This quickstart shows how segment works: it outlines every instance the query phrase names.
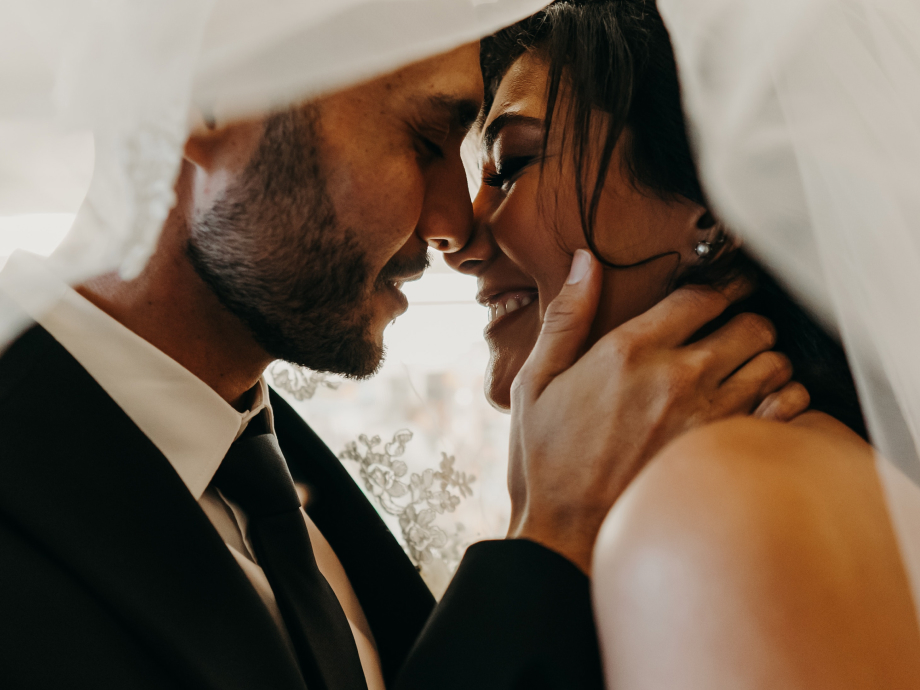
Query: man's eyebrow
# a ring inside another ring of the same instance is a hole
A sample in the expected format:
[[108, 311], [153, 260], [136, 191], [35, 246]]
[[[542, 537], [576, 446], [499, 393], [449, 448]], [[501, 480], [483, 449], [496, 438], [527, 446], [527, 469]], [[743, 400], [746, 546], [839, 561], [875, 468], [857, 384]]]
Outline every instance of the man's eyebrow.
[[430, 106], [434, 109], [446, 110], [450, 113], [451, 125], [465, 131], [469, 130], [478, 117], [481, 106], [481, 101], [473, 99], [442, 94], [431, 95], [427, 100]]
[[504, 113], [494, 119], [486, 129], [483, 135], [482, 142], [483, 149], [487, 151], [491, 150], [501, 130], [508, 124], [519, 124], [538, 127], [542, 129], [543, 125], [543, 120], [538, 118], [521, 115], [517, 113]]

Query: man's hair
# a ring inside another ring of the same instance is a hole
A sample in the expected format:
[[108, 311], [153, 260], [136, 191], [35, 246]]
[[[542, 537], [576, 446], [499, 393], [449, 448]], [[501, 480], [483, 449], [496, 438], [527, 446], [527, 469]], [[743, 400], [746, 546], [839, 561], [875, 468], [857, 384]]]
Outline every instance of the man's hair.
[[[599, 204], [618, 142], [623, 138], [623, 162], [634, 186], [665, 200], [684, 198], [708, 207], [687, 134], [675, 59], [667, 31], [653, 0], [557, 0], [542, 11], [483, 40], [481, 61], [486, 89], [484, 112], [490, 110], [499, 85], [511, 65], [527, 52], [545, 61], [549, 67], [543, 148], [545, 154], [553, 119], [564, 121], [562, 149], [570, 154], [575, 168], [575, 185], [583, 231], [590, 248], [602, 263], [617, 268], [598, 251], [595, 236]], [[719, 323], [742, 311], [759, 313], [772, 320], [778, 331], [777, 348], [792, 360], [796, 379], [808, 388], [814, 409], [829, 413], [865, 437], [866, 429], [852, 376], [842, 346], [808, 315], [764, 269], [743, 251], [732, 251], [673, 278], [672, 289], [686, 283], [721, 285], [742, 274], [750, 277], [758, 287], [752, 297], [731, 308]], [[599, 112], [604, 114], [606, 125], [599, 157], [594, 146]]]

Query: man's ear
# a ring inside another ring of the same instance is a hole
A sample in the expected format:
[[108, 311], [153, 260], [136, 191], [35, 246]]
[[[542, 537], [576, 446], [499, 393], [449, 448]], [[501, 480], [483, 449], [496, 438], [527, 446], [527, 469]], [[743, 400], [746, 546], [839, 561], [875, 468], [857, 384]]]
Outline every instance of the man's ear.
[[262, 132], [262, 119], [241, 120], [220, 124], [200, 116], [192, 121], [191, 131], [184, 146], [184, 158], [190, 163], [207, 172], [220, 168], [235, 170], [244, 168], [260, 140]]
[[188, 127], [189, 133], [184, 149], [184, 157], [188, 162], [200, 167], [208, 167], [213, 161], [213, 153], [207, 139], [209, 134], [216, 130], [216, 125], [213, 117], [198, 107], [193, 107], [189, 113]]
[[205, 128], [195, 128], [189, 135], [184, 148], [184, 158], [195, 166], [208, 170], [212, 169], [223, 138], [220, 129], [203, 127]]

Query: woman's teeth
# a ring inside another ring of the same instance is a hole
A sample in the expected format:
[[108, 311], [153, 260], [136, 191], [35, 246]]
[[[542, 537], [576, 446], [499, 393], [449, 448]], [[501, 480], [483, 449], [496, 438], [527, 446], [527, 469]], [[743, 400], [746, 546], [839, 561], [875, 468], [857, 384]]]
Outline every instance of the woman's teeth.
[[521, 308], [525, 307], [533, 302], [533, 296], [528, 295], [518, 297], [514, 297], [502, 302], [491, 304], [489, 306], [489, 311], [490, 323], [501, 317], [511, 313]]

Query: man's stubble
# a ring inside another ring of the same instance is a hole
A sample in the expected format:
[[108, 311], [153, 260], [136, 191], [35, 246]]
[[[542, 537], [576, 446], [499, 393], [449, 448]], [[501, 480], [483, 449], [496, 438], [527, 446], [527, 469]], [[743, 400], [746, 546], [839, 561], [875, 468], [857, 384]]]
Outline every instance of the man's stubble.
[[198, 275], [208, 284], [223, 306], [246, 325], [259, 345], [271, 356], [314, 369], [361, 379], [375, 374], [386, 353], [371, 331], [371, 297], [390, 276], [405, 269], [388, 263], [372, 283], [367, 258], [355, 229], [339, 225], [334, 205], [326, 189], [319, 147], [316, 107], [302, 107], [269, 117], [259, 147], [238, 183], [206, 213], [190, 222], [187, 255]]

